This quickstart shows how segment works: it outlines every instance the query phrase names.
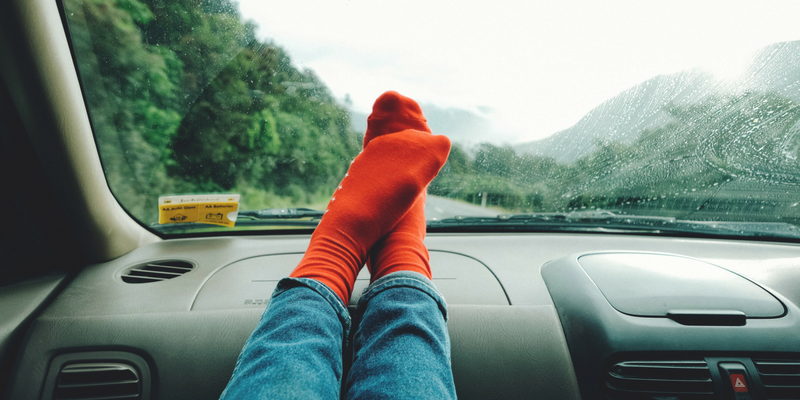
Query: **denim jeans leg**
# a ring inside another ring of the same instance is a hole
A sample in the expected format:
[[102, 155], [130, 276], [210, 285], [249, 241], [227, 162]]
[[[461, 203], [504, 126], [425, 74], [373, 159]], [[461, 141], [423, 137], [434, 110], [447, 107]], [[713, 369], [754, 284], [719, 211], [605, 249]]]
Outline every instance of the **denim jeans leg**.
[[351, 324], [350, 315], [339, 297], [323, 284], [312, 279], [288, 278], [280, 281], [257, 327], [244, 346], [228, 385], [222, 395], [221, 399], [336, 399], [340, 397], [342, 378], [342, 352], [349, 334]]
[[450, 342], [446, 324], [447, 316], [446, 303], [431, 281], [422, 275], [412, 272], [395, 272], [372, 283], [365, 291], [359, 302], [356, 317], [359, 322], [353, 338], [353, 363], [346, 380], [345, 393], [347, 399], [456, 399], [450, 357]]

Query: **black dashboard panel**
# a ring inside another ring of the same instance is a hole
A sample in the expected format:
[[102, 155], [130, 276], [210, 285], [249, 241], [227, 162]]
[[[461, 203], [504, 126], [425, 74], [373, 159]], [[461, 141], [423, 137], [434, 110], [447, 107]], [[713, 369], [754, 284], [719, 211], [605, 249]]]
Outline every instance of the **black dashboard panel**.
[[[800, 354], [800, 309], [777, 293], [768, 293], [751, 282], [717, 267], [695, 260], [663, 254], [620, 252], [568, 256], [546, 264], [541, 271], [558, 311], [570, 349], [574, 367], [584, 398], [601, 398], [605, 387], [602, 371], [625, 354], [628, 360], [648, 360], [656, 355], [669, 360], [702, 360], [706, 357], [721, 356], [749, 358], [754, 355], [761, 357], [783, 357], [789, 354]], [[689, 323], [660, 312], [670, 310], [674, 305], [684, 312], [696, 312], [697, 319]], [[658, 267], [673, 264], [675, 270], [654, 272], [653, 265], [629, 265], [633, 261], [659, 263]], [[737, 312], [744, 316], [742, 324], [727, 319], [719, 320], [720, 313]], [[605, 273], [611, 271], [618, 272], [617, 282], [609, 282]], [[634, 315], [619, 308], [620, 303], [637, 310], [639, 315]], [[648, 300], [641, 294], [647, 290], [654, 296]], [[663, 397], [676, 396], [675, 392], [666, 390]], [[753, 302], [749, 304], [735, 297], [738, 295]], [[770, 318], [758, 313], [766, 309]], [[747, 375], [758, 376], [754, 368]], [[694, 306], [685, 300], [693, 297]], [[667, 293], [675, 293], [677, 297], [667, 297]], [[619, 296], [619, 292], [635, 297]], [[715, 370], [716, 363], [708, 368]], [[624, 271], [632, 271], [629, 277]], [[706, 299], [708, 293], [715, 295]]]
[[[430, 234], [426, 240], [434, 275], [449, 304], [453, 370], [460, 399], [517, 398], [572, 399], [601, 397], [609, 369], [626, 362], [660, 362], [674, 360], [707, 364], [712, 359], [714, 376], [721, 377], [716, 359], [770, 366], [771, 359], [787, 359], [800, 352], [797, 305], [800, 301], [800, 246], [794, 244], [602, 234]], [[258, 321], [275, 281], [289, 272], [308, 245], [309, 235], [217, 237], [171, 240], [146, 245], [116, 260], [86, 267], [33, 322], [17, 358], [9, 399], [40, 399], [43, 393], [46, 374], [56, 356], [89, 352], [129, 352], [147, 361], [152, 381], [151, 399], [216, 399], [228, 380], [241, 347]], [[667, 318], [643, 318], [623, 314], [614, 309], [584, 271], [580, 277], [567, 274], [573, 265], [554, 269], [565, 275], [558, 286], [543, 278], [540, 269], [549, 262], [572, 255], [609, 251], [670, 253], [709, 262], [757, 283], [787, 307], [785, 317], [748, 320], [744, 326], [687, 326]], [[124, 283], [120, 277], [139, 264], [166, 259], [187, 261], [196, 267], [182, 276], [162, 282], [136, 284]], [[367, 285], [365, 275], [357, 285]]]

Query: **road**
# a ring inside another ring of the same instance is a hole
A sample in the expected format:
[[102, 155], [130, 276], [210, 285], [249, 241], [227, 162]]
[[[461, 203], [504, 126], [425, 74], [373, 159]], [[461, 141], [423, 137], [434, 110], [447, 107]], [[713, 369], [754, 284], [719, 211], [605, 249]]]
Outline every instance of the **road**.
[[428, 195], [425, 207], [425, 215], [427, 220], [439, 220], [454, 217], [458, 215], [465, 216], [495, 216], [499, 213], [490, 209], [438, 196]]

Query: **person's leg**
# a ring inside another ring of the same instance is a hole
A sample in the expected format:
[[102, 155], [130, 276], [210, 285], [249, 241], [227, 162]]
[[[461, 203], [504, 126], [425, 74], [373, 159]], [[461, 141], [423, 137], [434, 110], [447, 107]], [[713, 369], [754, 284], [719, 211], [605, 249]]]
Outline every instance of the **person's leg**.
[[[419, 132], [417, 124], [398, 131], [380, 131], [380, 135], [367, 134], [373, 139], [365, 141], [364, 150], [356, 158], [333, 196], [301, 262], [290, 275], [291, 279], [281, 281], [260, 323], [243, 350], [223, 398], [337, 398], [341, 388], [342, 348], [348, 335], [349, 317], [344, 306], [349, 299], [356, 276], [366, 261], [368, 251], [400, 222], [424, 192], [425, 188], [446, 162], [451, 142], [445, 137], [431, 135], [429, 130]], [[379, 116], [370, 124], [392, 129], [398, 126], [395, 122], [402, 121], [421, 113], [416, 103], [393, 92], [387, 92], [376, 101], [372, 116]]]
[[[426, 232], [426, 222], [424, 213], [425, 195], [423, 191], [409, 210], [391, 231], [373, 246], [369, 254], [368, 265], [372, 282], [359, 302], [356, 319], [361, 320], [353, 339], [353, 363], [346, 381], [345, 394], [349, 399], [410, 398], [455, 399], [455, 392], [450, 361], [450, 345], [446, 324], [447, 314], [445, 302], [432, 283], [428, 252], [423, 242]], [[364, 142], [366, 147], [372, 141], [395, 130], [413, 128], [430, 132], [420, 109], [414, 101], [400, 96], [386, 112], [372, 112]]]
[[401, 271], [389, 274], [372, 283], [367, 289], [359, 302], [356, 319], [360, 321], [353, 338], [353, 363], [346, 381], [345, 391], [347, 399], [456, 399], [450, 359], [450, 342], [446, 325], [447, 310], [445, 301], [428, 278], [416, 272]]
[[337, 295], [326, 286], [315, 280], [287, 278], [280, 281], [258, 326], [246, 343], [238, 359], [235, 370], [220, 399], [334, 399], [339, 397], [342, 379], [342, 356], [343, 344], [349, 336], [351, 322], [349, 313]]
[[311, 238], [311, 242], [302, 260], [290, 276], [315, 279], [327, 285], [346, 303], [350, 298], [355, 278], [367, 260], [368, 252], [399, 223], [424, 193], [426, 188], [446, 162], [450, 148], [450, 141], [446, 136], [432, 135], [426, 125], [415, 118], [423, 116], [416, 102], [395, 92], [386, 92], [376, 100], [368, 122], [363, 151], [356, 157], [331, 199], [323, 217]]

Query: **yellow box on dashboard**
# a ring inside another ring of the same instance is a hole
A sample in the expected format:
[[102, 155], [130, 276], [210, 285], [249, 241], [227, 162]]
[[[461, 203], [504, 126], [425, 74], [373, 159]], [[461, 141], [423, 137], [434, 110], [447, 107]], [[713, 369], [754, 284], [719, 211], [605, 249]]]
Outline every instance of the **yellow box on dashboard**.
[[197, 195], [167, 196], [159, 197], [159, 224], [189, 223], [191, 222], [233, 227], [238, 216], [239, 194], [223, 194], [221, 195]]

